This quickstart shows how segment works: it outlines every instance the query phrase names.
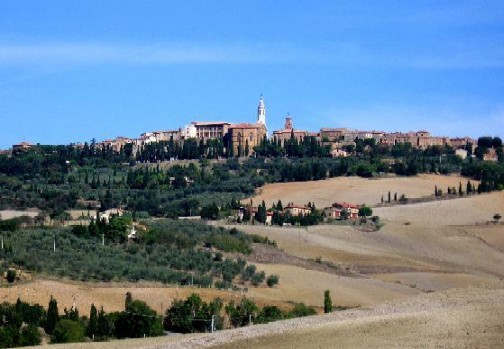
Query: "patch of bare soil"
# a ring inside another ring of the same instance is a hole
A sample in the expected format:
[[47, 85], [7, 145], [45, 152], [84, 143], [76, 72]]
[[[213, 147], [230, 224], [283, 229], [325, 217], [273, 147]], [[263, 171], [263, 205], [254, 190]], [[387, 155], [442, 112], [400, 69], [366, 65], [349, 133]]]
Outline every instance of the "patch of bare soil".
[[260, 263], [290, 265], [297, 266], [306, 269], [320, 271], [333, 274], [346, 276], [353, 275], [352, 271], [346, 269], [340, 265], [326, 262], [320, 259], [312, 260], [308, 260], [287, 253], [273, 246], [261, 244], [254, 244], [252, 253], [247, 257], [247, 261], [255, 264]]

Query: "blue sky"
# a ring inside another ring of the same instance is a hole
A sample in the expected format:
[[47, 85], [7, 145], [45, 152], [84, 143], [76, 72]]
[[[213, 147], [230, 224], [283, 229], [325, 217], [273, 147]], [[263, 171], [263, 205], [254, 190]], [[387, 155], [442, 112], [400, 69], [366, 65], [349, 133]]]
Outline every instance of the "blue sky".
[[347, 127], [367, 130], [402, 131], [428, 129], [435, 135], [461, 136], [504, 135], [504, 1], [290, 1], [272, 0], [130, 1], [0, 0], [0, 149], [21, 141], [56, 144], [124, 136], [135, 137], [145, 131], [177, 128], [195, 120], [223, 120], [233, 122], [254, 122], [259, 94], [265, 95], [268, 130], [281, 129], [286, 113], [292, 114], [295, 128], [315, 131], [322, 127]]

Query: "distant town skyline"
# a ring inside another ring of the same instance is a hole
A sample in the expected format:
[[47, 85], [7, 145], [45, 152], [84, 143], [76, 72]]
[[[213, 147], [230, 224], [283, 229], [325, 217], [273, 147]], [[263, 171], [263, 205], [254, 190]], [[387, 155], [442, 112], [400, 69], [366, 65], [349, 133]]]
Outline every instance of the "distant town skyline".
[[142, 132], [177, 128], [194, 121], [255, 122], [258, 98], [262, 94], [266, 102], [268, 131], [281, 129], [288, 112], [292, 115], [295, 128], [311, 131], [326, 127], [405, 132], [425, 129], [437, 136], [459, 137], [504, 136], [504, 3], [500, 1], [423, 1], [413, 4], [394, 1], [370, 2], [298, 1], [294, 3], [270, 0], [251, 2], [190, 0], [183, 3], [158, 1], [124, 1], [114, 4], [101, 1], [33, 1], [13, 2], [0, 0], [0, 150], [23, 141], [46, 144], [64, 144], [124, 136], [135, 137]]

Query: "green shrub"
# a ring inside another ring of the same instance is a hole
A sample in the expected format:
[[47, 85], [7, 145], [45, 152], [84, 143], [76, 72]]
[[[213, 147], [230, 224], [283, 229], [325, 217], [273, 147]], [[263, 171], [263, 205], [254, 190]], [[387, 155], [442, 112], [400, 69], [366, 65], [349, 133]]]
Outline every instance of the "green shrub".
[[265, 306], [260, 312], [256, 320], [256, 323], [266, 323], [276, 321], [283, 319], [284, 315], [280, 309], [278, 307], [274, 306]]
[[303, 303], [297, 303], [294, 308], [288, 313], [289, 317], [301, 317], [315, 315], [317, 314], [316, 310], [312, 308], [307, 306]]
[[269, 287], [272, 287], [278, 284], [279, 282], [279, 276], [277, 275], [271, 275], [267, 278], [266, 282]]
[[9, 283], [13, 283], [16, 279], [17, 274], [15, 270], [11, 269], [10, 268], [7, 272], [7, 274], [6, 278]]
[[62, 319], [57, 323], [53, 334], [51, 338], [51, 343], [70, 343], [81, 342], [85, 340], [85, 328], [80, 322], [66, 319]]
[[27, 326], [22, 328], [20, 333], [19, 342], [19, 346], [31, 346], [40, 345], [41, 343], [41, 335], [39, 331], [38, 327], [37, 327], [33, 325], [29, 325]]

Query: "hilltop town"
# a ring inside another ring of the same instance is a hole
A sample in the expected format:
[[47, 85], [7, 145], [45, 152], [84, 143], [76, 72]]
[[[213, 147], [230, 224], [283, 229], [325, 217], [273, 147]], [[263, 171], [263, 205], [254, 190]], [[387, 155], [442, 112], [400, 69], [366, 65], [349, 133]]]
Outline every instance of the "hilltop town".
[[[457, 151], [457, 155], [464, 157], [472, 154], [477, 144], [477, 140], [467, 137], [452, 138], [444, 136], [433, 136], [430, 132], [425, 130], [405, 132], [390, 132], [355, 130], [344, 128], [335, 128], [323, 127], [317, 132], [313, 132], [294, 128], [294, 120], [289, 114], [285, 118], [284, 128], [269, 133], [266, 122], [266, 104], [261, 95], [257, 109], [256, 123], [233, 123], [221, 121], [194, 121], [178, 129], [143, 132], [138, 138], [119, 137], [96, 142], [95, 146], [102, 148], [108, 148], [117, 152], [130, 146], [134, 155], [147, 145], [162, 142], [175, 142], [182, 143], [188, 140], [195, 140], [199, 142], [219, 141], [223, 143], [225, 157], [234, 156], [253, 156], [255, 147], [260, 145], [263, 140], [267, 138], [274, 142], [281, 144], [288, 140], [294, 139], [300, 142], [308, 137], [322, 143], [330, 148], [330, 155], [334, 157], [345, 157], [351, 154], [356, 145], [356, 140], [372, 140], [375, 144], [389, 146], [400, 144], [410, 144], [412, 147], [423, 150], [431, 146], [450, 147]], [[13, 150], [29, 149], [33, 144], [27, 142], [12, 145]], [[488, 161], [496, 159], [495, 153], [490, 152], [486, 157]], [[82, 149], [86, 143], [73, 143], [72, 145]]]

